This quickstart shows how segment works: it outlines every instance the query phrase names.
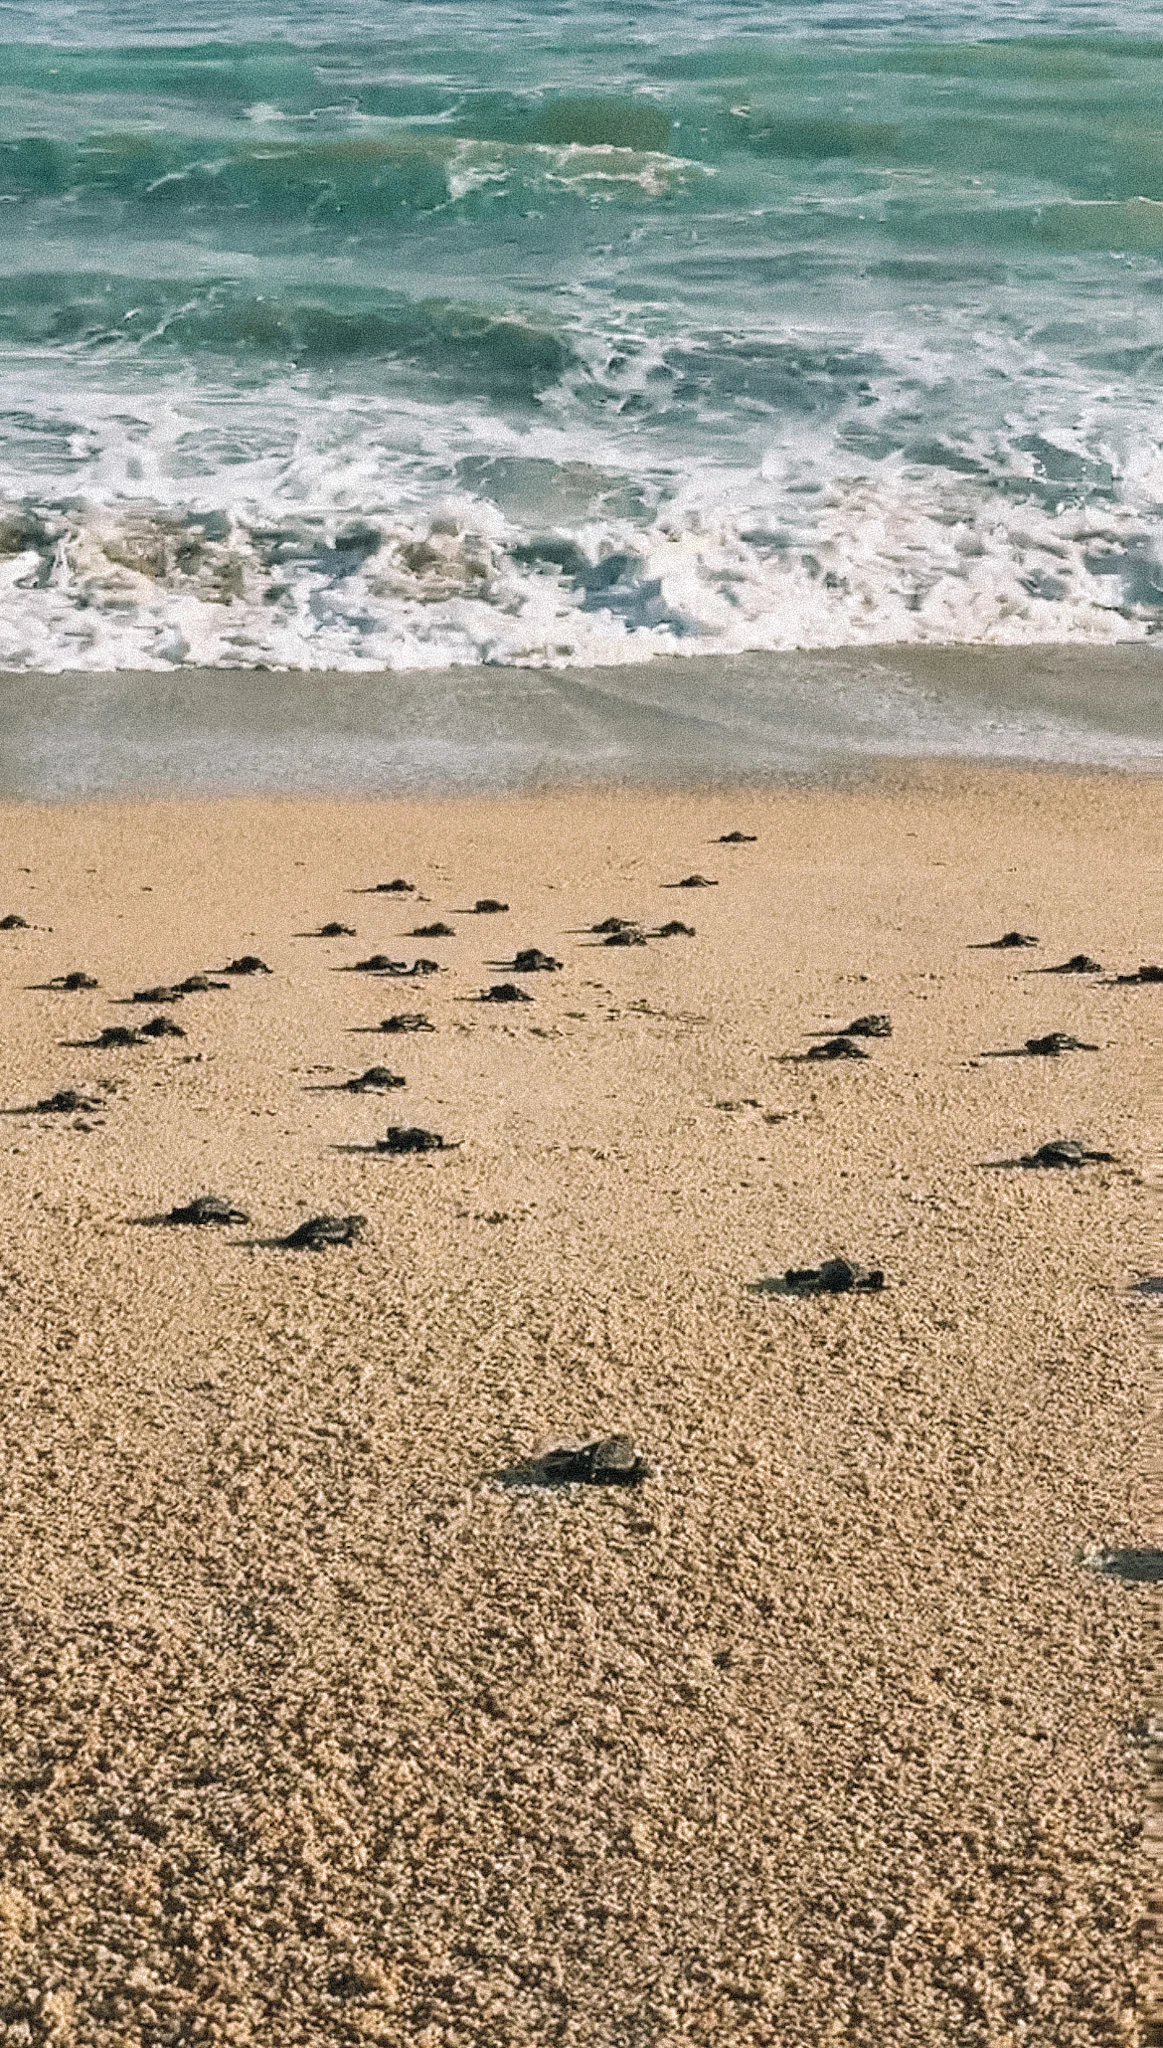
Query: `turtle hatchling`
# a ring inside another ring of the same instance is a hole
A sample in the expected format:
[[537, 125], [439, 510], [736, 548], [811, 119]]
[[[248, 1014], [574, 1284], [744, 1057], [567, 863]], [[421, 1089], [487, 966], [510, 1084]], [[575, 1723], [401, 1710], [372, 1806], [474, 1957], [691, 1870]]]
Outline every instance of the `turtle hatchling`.
[[1083, 953], [1078, 953], [1062, 963], [1046, 968], [1044, 972], [1057, 974], [1078, 973], [1097, 973], [1102, 971], [1100, 963]]
[[390, 893], [394, 894], [413, 893], [415, 889], [415, 884], [398, 877], [390, 881], [377, 883], [371, 893]]
[[315, 935], [322, 938], [336, 938], [344, 936], [356, 936], [355, 929], [347, 926], [337, 921], [330, 921], [320, 927]]
[[845, 1027], [845, 1035], [851, 1037], [862, 1037], [885, 1038], [892, 1036], [892, 1026], [891, 1017], [885, 1013], [871, 1013], [856, 1018]]
[[1037, 1056], [1055, 1057], [1064, 1052], [1074, 1050], [1099, 1050], [1096, 1044], [1079, 1040], [1070, 1034], [1056, 1031], [1041, 1037], [1028, 1038], [1025, 1045], [1027, 1053]]
[[361, 1214], [341, 1215], [322, 1214], [306, 1220], [278, 1242], [288, 1248], [319, 1250], [331, 1245], [351, 1244], [361, 1236], [368, 1218]]
[[174, 1037], [183, 1039], [186, 1035], [185, 1030], [167, 1016], [158, 1015], [140, 1027], [140, 1036], [151, 1038]]
[[624, 927], [611, 933], [603, 939], [603, 944], [607, 947], [623, 948], [628, 947], [643, 947], [647, 945], [646, 935], [641, 931], [633, 927]]
[[488, 897], [477, 899], [474, 905], [474, 914], [495, 914], [509, 911], [509, 903]]
[[228, 982], [212, 978], [206, 973], [197, 973], [186, 977], [176, 985], [179, 995], [185, 995], [229, 988]]
[[1040, 942], [1036, 936], [1022, 933], [1016, 930], [1009, 930], [995, 941], [987, 942], [987, 948], [998, 949], [1012, 949], [1036, 947]]
[[456, 1148], [439, 1134], [419, 1127], [388, 1127], [385, 1138], [376, 1141], [376, 1150], [397, 1154], [423, 1153]]
[[610, 916], [589, 928], [594, 935], [616, 935], [635, 929], [637, 921], [623, 919], [615, 916]]
[[680, 888], [687, 889], [702, 888], [718, 886], [717, 882], [699, 873], [695, 873], [679, 880], [674, 886]]
[[393, 959], [383, 954], [378, 953], [352, 964], [350, 971], [368, 973], [402, 975], [407, 973], [406, 962]]
[[173, 1224], [214, 1225], [245, 1224], [250, 1220], [248, 1214], [233, 1206], [223, 1198], [212, 1194], [195, 1197], [188, 1205], [174, 1207], [168, 1214], [167, 1221]]
[[383, 1033], [398, 1034], [434, 1031], [436, 1028], [424, 1013], [398, 1013], [381, 1021], [379, 1028]]
[[558, 1446], [547, 1452], [538, 1462], [541, 1472], [546, 1478], [564, 1483], [635, 1486], [649, 1475], [646, 1459], [635, 1452], [629, 1438], [614, 1436], [588, 1442], [580, 1446]]
[[342, 1084], [347, 1091], [356, 1093], [361, 1092], [396, 1089], [406, 1085], [405, 1078], [382, 1066], [372, 1066], [357, 1076], [352, 1077]]
[[83, 971], [72, 971], [51, 978], [47, 985], [51, 990], [74, 991], [95, 989], [99, 985], [96, 978]]
[[1071, 1139], [1056, 1139], [1042, 1144], [1031, 1154], [1022, 1156], [1020, 1163], [1023, 1167], [1046, 1168], [1075, 1168], [1092, 1161], [1113, 1161], [1115, 1154], [1105, 1151], [1087, 1149], [1078, 1141]]
[[882, 1270], [868, 1268], [843, 1258], [826, 1260], [816, 1269], [786, 1269], [785, 1283], [791, 1291], [807, 1293], [838, 1293], [850, 1291], [879, 1291], [883, 1289], [885, 1276]]
[[492, 985], [480, 993], [479, 1001], [494, 1003], [526, 1003], [534, 1001], [528, 992], [511, 983]]
[[145, 1004], [168, 1003], [180, 1000], [184, 992], [181, 988], [171, 985], [157, 985], [134, 991], [131, 1000], [135, 1003]]
[[0, 919], [0, 931], [26, 930], [30, 928], [28, 922], [16, 913], [9, 913]]
[[39, 1100], [34, 1106], [38, 1112], [66, 1114], [80, 1112], [93, 1112], [105, 1106], [100, 1100], [84, 1096], [74, 1089], [62, 1089], [47, 1098]]
[[748, 843], [755, 843], [757, 835], [745, 833], [737, 830], [720, 836], [718, 843], [728, 845]]
[[434, 938], [450, 937], [455, 935], [453, 928], [441, 921], [437, 921], [414, 929], [409, 936], [415, 937]]
[[1163, 965], [1141, 965], [1136, 972], [1115, 977], [1119, 984], [1154, 984], [1163, 983]]
[[131, 1027], [121, 1025], [105, 1026], [91, 1043], [100, 1049], [136, 1046], [142, 1042], [142, 1033]]
[[659, 927], [656, 936], [660, 938], [669, 938], [675, 936], [696, 936], [695, 928], [679, 920], [671, 920]]
[[561, 962], [534, 946], [517, 952], [512, 963], [514, 971], [523, 972], [551, 972], [561, 968]]
[[804, 1056], [806, 1059], [815, 1061], [845, 1059], [867, 1060], [870, 1056], [863, 1048], [859, 1046], [849, 1036], [841, 1035], [826, 1040], [810, 1048]]
[[257, 974], [269, 974], [273, 971], [260, 957], [251, 955], [245, 955], [234, 959], [220, 971], [226, 974], [236, 976], [247, 976]]

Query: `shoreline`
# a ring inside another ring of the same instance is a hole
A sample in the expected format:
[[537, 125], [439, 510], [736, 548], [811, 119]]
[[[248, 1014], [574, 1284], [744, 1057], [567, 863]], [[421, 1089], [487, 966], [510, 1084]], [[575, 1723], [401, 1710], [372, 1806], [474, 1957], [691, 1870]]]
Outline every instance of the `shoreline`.
[[[1134, 2038], [1150, 1586], [1095, 1567], [1148, 1541], [1144, 1438], [1152, 1366], [1133, 1282], [1154, 1268], [1147, 1122], [1163, 1032], [1160, 990], [1112, 979], [1163, 954], [1157, 883], [1161, 779], [915, 764], [876, 785], [328, 801], [273, 797], [3, 805], [1, 904], [29, 926], [0, 935], [1, 1426], [6, 1434], [12, 1790], [0, 1794], [12, 1970], [34, 2022], [82, 2048], [200, 2025], [210, 2039], [297, 2048], [325, 2039], [610, 2048], [626, 2039], [806, 2048], [1052, 2037], [1059, 2048]], [[625, 1432], [652, 1467], [640, 1489], [500, 1484], [542, 1447]], [[104, 1049], [88, 1041], [147, 1014], [129, 996], [249, 952], [272, 968], [163, 1006], [186, 1037]], [[840, 1253], [885, 1268], [883, 1294], [800, 1300], [767, 1291], [772, 1276]], [[866, 1011], [893, 1017], [865, 1061], [805, 1062], [808, 1048]], [[312, 1255], [275, 1241], [320, 1211], [367, 1217], [359, 1242]], [[1116, 1156], [1064, 1174], [1000, 1165], [1065, 1134]], [[229, 1229], [162, 1228], [168, 1209], [212, 1190], [250, 1219]], [[525, 979], [529, 1005], [475, 1000], [531, 944], [564, 964]], [[457, 1149], [397, 1160], [371, 1149], [387, 1122], [440, 1131]], [[696, 933], [608, 951], [591, 927], [610, 913]], [[1052, 1059], [1013, 1056], [1031, 1035], [1061, 1028], [1099, 1049]], [[349, 971], [378, 951], [442, 967], [420, 981]], [[61, 1117], [28, 1108], [66, 1085], [90, 1091], [99, 1109]], [[377, 1061], [404, 1077], [391, 1095], [348, 1093], [344, 1081]], [[426, 1011], [431, 1034], [383, 1036], [380, 1017]], [[1039, 974], [1084, 948], [1102, 973]], [[997, 952], [985, 942], [1016, 926], [1040, 946]], [[99, 984], [73, 993], [43, 985], [78, 968]], [[305, 937], [334, 917], [353, 937]]]
[[0, 677], [0, 798], [165, 793], [411, 794], [633, 783], [674, 787], [743, 780], [829, 782], [882, 759], [960, 760], [1157, 772], [1163, 765], [1163, 654], [1153, 643], [1095, 649], [1071, 647], [852, 648], [724, 658], [662, 659], [625, 667], [534, 669], [495, 667], [381, 672], [193, 669]]

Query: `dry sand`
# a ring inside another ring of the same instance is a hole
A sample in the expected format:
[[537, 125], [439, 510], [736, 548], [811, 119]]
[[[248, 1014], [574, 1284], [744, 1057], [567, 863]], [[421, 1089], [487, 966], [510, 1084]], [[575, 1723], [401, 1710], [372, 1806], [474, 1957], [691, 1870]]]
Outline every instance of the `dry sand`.
[[[1103, 1575], [1086, 1556], [1142, 1545], [1146, 1333], [1128, 1285], [1151, 1268], [1145, 1108], [1163, 1029], [1163, 989], [1030, 972], [1083, 949], [1119, 972], [1163, 956], [1163, 781], [901, 769], [858, 791], [596, 795], [450, 803], [185, 802], [4, 810], [0, 903], [38, 928], [0, 935], [4, 1101], [20, 1107], [65, 1086], [110, 1091], [100, 1116], [8, 1115], [0, 1126], [4, 1635], [0, 2042], [664, 2046], [701, 2043], [1068, 2047], [1135, 2040], [1136, 1917], [1141, 1907], [1145, 1586]], [[655, 1467], [641, 1490], [511, 1488], [494, 1475], [559, 1436], [628, 1431]], [[141, 1014], [116, 999], [247, 951], [275, 971], [172, 1007], [188, 1036], [126, 1051], [64, 1047]], [[883, 1295], [811, 1301], [753, 1292], [753, 1282], [836, 1251], [885, 1265]], [[866, 1063], [784, 1063], [817, 1030], [874, 1009], [895, 1020]], [[519, 1010], [475, 1004], [495, 960], [533, 944], [565, 961]], [[321, 1209], [366, 1212], [364, 1242], [317, 1255], [254, 1245]], [[1053, 1174], [984, 1166], [1064, 1133], [1117, 1153], [1119, 1164]], [[694, 923], [698, 937], [610, 951], [580, 933], [606, 914]], [[253, 1227], [172, 1230], [142, 1221], [209, 1189], [249, 1210]], [[449, 972], [402, 986], [336, 970], [372, 952], [439, 957]], [[433, 1126], [462, 1147], [427, 1159], [363, 1150], [392, 1121]], [[1060, 1027], [1101, 1047], [1055, 1060], [980, 1057]], [[408, 1082], [382, 1100], [332, 1086], [376, 1061]], [[428, 1010], [431, 1036], [358, 1035], [395, 1009]], [[1014, 925], [1040, 935], [1037, 953], [969, 949]], [[91, 994], [29, 988], [74, 968], [100, 978]], [[429, 901], [347, 892], [400, 874]], [[296, 938], [332, 917], [359, 928], [353, 941]], [[509, 900], [507, 917], [462, 914], [483, 894]], [[403, 936], [444, 916], [454, 939]], [[694, 869], [718, 888], [666, 891]], [[739, 826], [757, 845], [711, 843]]]

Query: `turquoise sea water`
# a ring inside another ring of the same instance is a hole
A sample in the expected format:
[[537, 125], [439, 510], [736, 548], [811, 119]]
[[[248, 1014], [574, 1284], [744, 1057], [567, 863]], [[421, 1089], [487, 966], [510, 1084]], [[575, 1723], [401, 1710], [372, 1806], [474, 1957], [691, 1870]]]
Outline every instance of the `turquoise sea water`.
[[1163, 619], [1163, 5], [788, 3], [432, 1], [387, 7], [305, 0], [262, 17], [140, 0], [114, 6], [0, 6], [0, 668], [44, 671], [210, 665], [364, 669], [546, 663], [589, 668], [673, 655], [908, 642], [1105, 642], [1149, 637]]

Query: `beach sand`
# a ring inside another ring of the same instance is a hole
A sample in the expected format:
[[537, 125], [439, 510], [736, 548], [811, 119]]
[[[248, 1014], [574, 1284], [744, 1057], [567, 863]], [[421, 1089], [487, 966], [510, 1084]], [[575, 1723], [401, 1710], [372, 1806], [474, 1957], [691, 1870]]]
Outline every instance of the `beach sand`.
[[[0, 934], [4, 1100], [11, 1112], [69, 1086], [108, 1098], [88, 1116], [9, 1113], [0, 1124], [0, 1366], [6, 1443], [0, 2042], [661, 2048], [697, 2043], [1064, 2048], [1133, 2041], [1145, 1761], [1144, 1417], [1152, 1378], [1138, 1281], [1157, 1268], [1147, 1188], [1163, 988], [1032, 972], [1083, 950], [1117, 973], [1163, 957], [1163, 780], [890, 766], [851, 790], [604, 792], [449, 801], [195, 800], [3, 809], [0, 905], [35, 928]], [[498, 1476], [551, 1442], [625, 1431], [653, 1468], [640, 1489], [511, 1486]], [[118, 999], [253, 951], [274, 970], [169, 1006], [187, 1036], [116, 1051], [65, 1045], [154, 1013]], [[883, 1294], [798, 1300], [755, 1283], [838, 1252], [886, 1269]], [[314, 1255], [262, 1243], [320, 1210], [365, 1213], [363, 1241]], [[894, 1018], [865, 1063], [784, 1060], [867, 1011]], [[520, 1008], [473, 1001], [524, 945], [557, 955]], [[585, 930], [607, 915], [693, 923], [698, 935], [608, 951]], [[1118, 1159], [1060, 1173], [989, 1166], [1068, 1134]], [[239, 1204], [251, 1224], [197, 1231], [147, 1221], [207, 1190]], [[367, 1149], [390, 1121], [435, 1128], [459, 1149], [396, 1159]], [[437, 957], [449, 971], [403, 984], [339, 969], [372, 953]], [[1055, 1059], [982, 1057], [1058, 1028], [1099, 1046]], [[376, 1062], [407, 1077], [390, 1096], [351, 1095], [336, 1084]], [[389, 1038], [373, 1027], [393, 1011], [427, 1011], [434, 1033]], [[972, 950], [1012, 926], [1040, 936], [1038, 951]], [[97, 976], [96, 991], [35, 989], [71, 969]], [[356, 939], [298, 938], [331, 918], [357, 927]], [[1099, 1552], [1130, 1553], [1130, 1580], [1094, 1568]], [[349, 894], [400, 875], [417, 895]], [[481, 895], [507, 900], [508, 915], [464, 914]], [[439, 918], [455, 938], [405, 936]], [[696, 870], [717, 888], [666, 888]]]

